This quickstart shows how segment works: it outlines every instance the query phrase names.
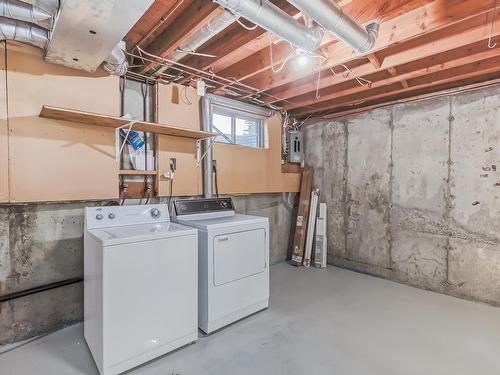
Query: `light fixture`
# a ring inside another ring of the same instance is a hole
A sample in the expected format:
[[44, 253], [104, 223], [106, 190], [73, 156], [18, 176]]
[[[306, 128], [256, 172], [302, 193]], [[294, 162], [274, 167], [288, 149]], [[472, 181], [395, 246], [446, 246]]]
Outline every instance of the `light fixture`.
[[303, 67], [309, 65], [310, 61], [310, 57], [307, 52], [301, 49], [297, 49], [295, 53], [296, 53], [296, 62], [298, 66]]

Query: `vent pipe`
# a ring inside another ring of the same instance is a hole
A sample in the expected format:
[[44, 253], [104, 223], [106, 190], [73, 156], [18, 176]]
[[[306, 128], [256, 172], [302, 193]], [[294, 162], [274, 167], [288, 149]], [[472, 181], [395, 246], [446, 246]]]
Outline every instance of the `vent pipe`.
[[108, 57], [104, 61], [102, 67], [109, 73], [113, 75], [119, 76], [123, 76], [127, 73], [129, 66], [125, 53], [126, 45], [124, 41], [121, 41], [115, 46]]
[[55, 10], [52, 14], [48, 9], [49, 7], [42, 8], [43, 4], [33, 6], [18, 0], [0, 0], [0, 16], [3, 17], [15, 20], [31, 23], [46, 29], [51, 29], [53, 24], [53, 19], [56, 12]]
[[310, 28], [300, 23], [268, 0], [213, 0], [213, 1], [234, 13], [243, 17], [257, 25], [275, 34], [299, 48], [312, 53], [319, 47], [323, 37], [323, 30], [316, 26]]
[[344, 12], [333, 0], [287, 0], [295, 7], [315, 20], [320, 25], [344, 42], [353, 47], [357, 52], [362, 53], [369, 51], [373, 47], [378, 36], [379, 25], [376, 23], [369, 24], [365, 29]]
[[10, 40], [32, 45], [41, 49], [45, 49], [49, 41], [49, 33], [46, 29], [21, 21], [16, 21], [8, 18], [0, 17], [0, 40]]

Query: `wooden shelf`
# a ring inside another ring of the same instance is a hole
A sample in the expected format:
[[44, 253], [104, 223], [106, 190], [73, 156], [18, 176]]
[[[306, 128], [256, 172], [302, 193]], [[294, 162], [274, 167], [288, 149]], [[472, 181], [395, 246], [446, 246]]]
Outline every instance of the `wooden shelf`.
[[156, 175], [158, 171], [154, 170], [120, 170], [118, 175]]
[[[67, 109], [43, 105], [39, 116], [44, 118], [68, 121], [89, 125], [93, 125], [116, 128], [129, 124], [131, 120], [118, 117]], [[196, 139], [201, 139], [216, 136], [216, 133], [179, 127], [141, 121], [136, 121], [133, 126], [133, 130], [180, 137]]]

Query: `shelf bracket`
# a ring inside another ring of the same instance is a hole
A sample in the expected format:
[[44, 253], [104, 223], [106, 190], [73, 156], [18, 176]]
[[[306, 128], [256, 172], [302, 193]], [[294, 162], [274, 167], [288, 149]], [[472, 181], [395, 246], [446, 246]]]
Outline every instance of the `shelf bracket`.
[[[116, 138], [116, 142], [115, 157], [116, 161], [119, 162], [121, 155], [121, 154], [126, 143], [128, 137], [133, 126], [137, 121], [130, 121], [130, 122], [123, 125], [115, 129]], [[127, 127], [128, 128], [125, 136], [123, 142], [119, 143], [120, 137], [120, 130]]]
[[[206, 156], [208, 152], [210, 152], [214, 142], [215, 142], [215, 138], [219, 135], [216, 135], [212, 136], [196, 140], [196, 157], [197, 167], [200, 167], [201, 163]], [[202, 155], [202, 149], [201, 144], [202, 146], [202, 141], [207, 141], [207, 146], [205, 151]]]

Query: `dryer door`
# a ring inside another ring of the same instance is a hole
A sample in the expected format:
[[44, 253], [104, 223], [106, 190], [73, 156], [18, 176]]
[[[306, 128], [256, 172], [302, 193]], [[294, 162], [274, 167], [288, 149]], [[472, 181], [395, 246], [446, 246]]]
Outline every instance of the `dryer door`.
[[218, 286], [263, 272], [266, 268], [266, 234], [264, 228], [231, 233], [218, 235], [213, 238], [214, 260], [214, 285]]

